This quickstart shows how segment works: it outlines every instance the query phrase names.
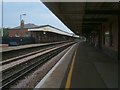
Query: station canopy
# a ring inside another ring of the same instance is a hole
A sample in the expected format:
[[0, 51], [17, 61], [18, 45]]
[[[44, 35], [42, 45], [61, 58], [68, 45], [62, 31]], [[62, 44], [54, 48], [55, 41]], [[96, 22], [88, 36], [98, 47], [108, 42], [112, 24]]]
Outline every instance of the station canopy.
[[79, 35], [83, 35], [88, 33], [92, 30], [94, 30], [103, 23], [108, 21], [108, 17], [109, 18], [113, 15], [118, 15], [120, 12], [118, 8], [119, 8], [119, 2], [48, 2], [44, 2], [44, 0], [43, 1], [43, 2], [57, 17], [71, 30], [76, 34]]
[[46, 32], [50, 32], [63, 35], [75, 37], [79, 37], [79, 36], [72, 33], [69, 33], [55, 27], [48, 25], [42, 25], [44, 26], [40, 26], [30, 29], [27, 30], [29, 31], [36, 32], [36, 31], [40, 32], [38, 31]]

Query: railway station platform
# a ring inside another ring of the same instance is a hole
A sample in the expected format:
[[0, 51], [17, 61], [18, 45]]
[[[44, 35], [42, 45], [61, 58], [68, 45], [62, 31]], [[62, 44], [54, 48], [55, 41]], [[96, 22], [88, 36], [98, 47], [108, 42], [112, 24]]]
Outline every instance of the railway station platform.
[[[72, 74], [71, 78], [69, 77], [68, 77], [67, 82], [68, 83], [71, 83], [69, 84], [71, 85], [66, 85], [67, 88], [116, 88], [118, 87], [117, 83], [118, 85], [118, 65], [117, 61], [114, 60], [109, 57], [101, 52], [102, 51], [96, 50], [96, 49], [89, 46], [84, 43], [82, 43], [78, 45], [78, 47], [75, 52], [77, 52], [73, 55], [76, 57], [72, 59], [76, 61], [73, 62], [73, 70], [71, 66], [70, 69], [72, 69], [72, 73], [67, 74], [69, 75]], [[70, 82], [69, 81], [69, 79], [71, 79], [70, 81]]]
[[85, 43], [79, 43], [75, 45], [71, 47], [71, 48], [61, 59], [48, 73], [36, 86], [35, 88], [118, 88], [118, 61], [112, 59], [108, 56], [105, 54], [100, 50], [96, 48], [92, 47], [89, 45]]

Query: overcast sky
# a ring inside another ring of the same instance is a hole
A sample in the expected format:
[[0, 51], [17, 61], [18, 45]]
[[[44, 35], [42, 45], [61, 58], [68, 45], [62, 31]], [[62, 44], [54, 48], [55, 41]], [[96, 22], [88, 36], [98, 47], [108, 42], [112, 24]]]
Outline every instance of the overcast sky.
[[50, 11], [49, 10], [43, 3], [37, 0], [37, 2], [3, 2], [3, 27], [15, 27], [19, 25], [20, 25], [20, 15], [22, 14], [26, 14], [26, 16], [22, 16], [22, 20], [23, 18], [25, 22], [25, 24], [28, 23], [32, 23], [36, 25], [44, 25], [48, 24], [58, 28], [60, 29], [71, 33], [71, 32], [57, 17]]

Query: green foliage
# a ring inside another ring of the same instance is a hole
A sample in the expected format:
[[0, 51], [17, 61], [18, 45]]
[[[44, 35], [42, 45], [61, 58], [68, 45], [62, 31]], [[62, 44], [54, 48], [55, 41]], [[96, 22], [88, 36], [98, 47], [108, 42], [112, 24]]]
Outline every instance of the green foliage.
[[0, 28], [0, 38], [2, 35], [2, 28]]
[[9, 37], [9, 34], [7, 29], [3, 29], [3, 37]]

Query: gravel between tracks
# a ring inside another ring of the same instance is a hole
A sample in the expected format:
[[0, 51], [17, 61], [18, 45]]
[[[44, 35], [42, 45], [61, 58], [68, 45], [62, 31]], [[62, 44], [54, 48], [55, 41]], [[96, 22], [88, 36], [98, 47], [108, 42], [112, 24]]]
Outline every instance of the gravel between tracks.
[[60, 53], [56, 56], [54, 57], [39, 68], [35, 71], [33, 72], [31, 73], [33, 74], [30, 74], [23, 79], [16, 83], [16, 85], [14, 85], [11, 87], [12, 89], [15, 88], [30, 88], [28, 89], [32, 88], [31, 89], [35, 87], [40, 80], [45, 76], [45, 73], [46, 75], [48, 71], [56, 64], [67, 51], [70, 47], [66, 49]]

